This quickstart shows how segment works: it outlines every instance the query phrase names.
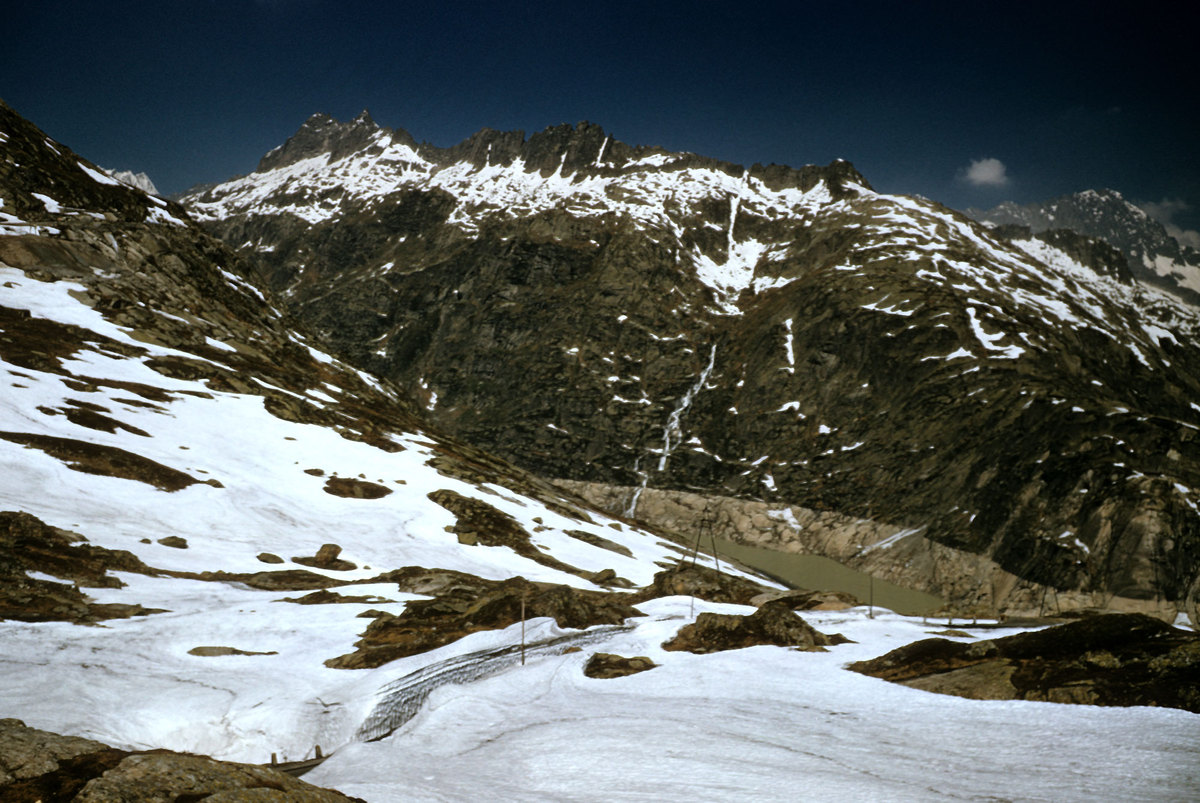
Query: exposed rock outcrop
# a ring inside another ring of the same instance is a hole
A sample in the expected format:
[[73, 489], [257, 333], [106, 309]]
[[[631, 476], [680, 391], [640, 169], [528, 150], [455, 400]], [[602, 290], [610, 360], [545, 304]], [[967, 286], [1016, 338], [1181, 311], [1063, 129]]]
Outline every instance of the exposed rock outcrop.
[[875, 659], [850, 664], [852, 670], [919, 689], [977, 699], [1017, 699], [1113, 706], [1151, 705], [1173, 707], [1200, 713], [1200, 636], [1140, 614], [1111, 614], [1091, 617], [1039, 631], [971, 643], [932, 638], [907, 645]]
[[586, 676], [601, 679], [608, 679], [635, 674], [655, 668], [657, 665], [646, 656], [626, 657], [608, 653], [594, 653], [584, 665], [583, 671]]
[[759, 645], [770, 645], [790, 647], [805, 651], [822, 651], [828, 645], [845, 643], [846, 639], [838, 634], [828, 635], [819, 632], [794, 613], [786, 601], [767, 602], [752, 614], [743, 616], [705, 612], [700, 614], [694, 623], [682, 627], [674, 637], [662, 645], [664, 650], [708, 653]]
[[642, 615], [624, 594], [582, 590], [562, 585], [535, 584], [518, 577], [499, 582], [476, 579], [444, 588], [434, 599], [409, 602], [404, 612], [397, 616], [384, 614], [373, 620], [356, 645], [356, 652], [325, 661], [326, 665], [335, 668], [368, 668], [445, 645], [473, 632], [504, 628], [521, 621], [522, 610], [526, 618], [551, 617], [560, 627], [584, 628], [599, 624], [619, 624], [629, 617]]
[[[0, 618], [27, 621], [66, 621], [90, 625], [100, 620], [158, 613], [162, 610], [122, 603], [98, 604], [81, 592], [80, 587], [119, 588], [124, 584], [107, 572], [113, 570], [150, 574], [155, 572], [128, 551], [91, 546], [81, 535], [48, 525], [28, 513], [7, 511], [0, 513]], [[65, 581], [61, 582], [29, 577], [30, 572], [47, 574]]]
[[0, 719], [0, 799], [17, 803], [61, 801], [75, 803], [179, 803], [204, 800], [228, 803], [243, 801], [314, 803], [342, 803], [359, 800], [332, 790], [319, 788], [270, 767], [219, 761], [207, 757], [163, 750], [131, 751], [116, 749], [96, 741], [34, 729], [15, 719]]
[[633, 593], [632, 599], [640, 602], [660, 597], [678, 595], [691, 596], [713, 602], [740, 604], [748, 604], [756, 597], [770, 591], [767, 587], [741, 576], [720, 572], [706, 566], [682, 561], [675, 566], [655, 574], [653, 583], [646, 588]]

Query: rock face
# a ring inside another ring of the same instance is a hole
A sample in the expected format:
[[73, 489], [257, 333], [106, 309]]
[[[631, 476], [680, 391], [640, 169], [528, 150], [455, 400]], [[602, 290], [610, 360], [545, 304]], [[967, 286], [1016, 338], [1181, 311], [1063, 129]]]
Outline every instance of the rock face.
[[1092, 617], [1040, 631], [971, 643], [932, 639], [913, 643], [872, 660], [853, 663], [849, 669], [916, 688], [975, 699], [1017, 699], [1113, 706], [1149, 705], [1174, 707], [1200, 713], [1200, 636], [1140, 614], [1114, 614]]
[[770, 645], [792, 647], [805, 651], [820, 651], [830, 644], [845, 643], [845, 638], [839, 635], [828, 636], [817, 631], [796, 615], [786, 601], [773, 601], [765, 604], [752, 614], [744, 616], [718, 614], [706, 612], [699, 615], [694, 623], [682, 627], [675, 637], [662, 645], [665, 650], [707, 653], [759, 645]]
[[335, 803], [356, 800], [331, 790], [319, 788], [268, 767], [217, 761], [208, 757], [160, 750], [134, 752], [115, 749], [96, 741], [33, 729], [16, 719], [0, 719], [0, 799], [17, 803], [40, 801], [72, 801], [76, 803], [154, 803], [191, 800], [226, 801], [300, 801], [304, 803]]
[[[1052, 598], [1061, 607], [1134, 607], [1172, 616], [1200, 571], [1199, 323], [1195, 308], [1134, 281], [1104, 246], [1067, 234], [1041, 239], [1005, 238], [933, 202], [878, 193], [845, 161], [822, 167], [736, 166], [696, 156], [625, 145], [591, 124], [557, 127], [532, 136], [486, 131], [449, 150], [415, 145], [411, 136], [360, 120], [343, 124], [323, 117], [311, 121], [253, 174], [184, 198], [204, 226], [254, 260], [260, 275], [346, 359], [408, 387], [435, 423], [546, 478], [626, 489], [617, 511], [641, 516], [650, 490], [697, 494], [716, 505], [728, 499], [837, 515], [875, 533], [919, 532], [920, 557], [843, 533], [829, 554], [859, 551], [860, 569], [921, 575], [916, 584], [958, 605], [1027, 611]], [[754, 540], [730, 521], [711, 525], [719, 537]], [[797, 526], [779, 540], [807, 541]], [[705, 525], [702, 507], [686, 530]]]

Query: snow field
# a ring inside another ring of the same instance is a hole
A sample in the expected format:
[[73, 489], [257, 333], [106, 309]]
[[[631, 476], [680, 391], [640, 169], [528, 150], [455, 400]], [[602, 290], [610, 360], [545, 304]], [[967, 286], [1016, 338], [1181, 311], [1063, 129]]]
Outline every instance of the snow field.
[[[464, 686], [435, 689], [418, 715], [386, 740], [349, 745], [307, 778], [375, 801], [530, 800], [756, 800], [798, 798], [809, 800], [1148, 800], [1181, 799], [1200, 793], [1200, 717], [1184, 712], [1144, 708], [1116, 709], [1019, 702], [972, 701], [913, 690], [849, 672], [843, 666], [926, 636], [940, 626], [881, 611], [871, 620], [864, 609], [803, 615], [822, 632], [840, 632], [857, 642], [814, 654], [764, 646], [702, 656], [662, 651], [660, 645], [688, 621], [689, 598], [673, 597], [645, 603], [635, 629], [579, 653], [557, 656]], [[596, 680], [585, 677], [581, 667], [593, 650], [651, 657], [660, 667], [626, 678]], [[751, 609], [696, 601], [696, 611], [745, 612]], [[991, 638], [1017, 631], [986, 631]]]

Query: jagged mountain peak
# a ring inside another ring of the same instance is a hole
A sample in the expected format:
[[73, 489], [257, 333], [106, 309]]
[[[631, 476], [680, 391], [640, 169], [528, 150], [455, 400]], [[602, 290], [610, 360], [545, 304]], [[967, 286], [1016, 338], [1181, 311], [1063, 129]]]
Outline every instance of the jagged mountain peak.
[[289, 139], [263, 156], [255, 170], [259, 173], [289, 166], [306, 159], [326, 155], [333, 161], [364, 149], [384, 137], [403, 142], [411, 147], [416, 144], [406, 132], [396, 129], [384, 129], [375, 122], [368, 110], [364, 109], [352, 121], [342, 123], [327, 113], [316, 113], [310, 116]]
[[107, 173], [114, 178], [121, 182], [139, 189], [151, 195], [158, 195], [160, 194], [150, 177], [144, 172], [136, 172], [129, 170], [117, 170], [106, 168], [101, 168]]
[[[558, 176], [579, 184], [591, 177], [617, 179], [655, 172], [670, 174], [707, 171], [719, 185], [752, 177], [774, 193], [793, 188], [806, 193], [823, 181], [836, 200], [856, 186], [870, 191], [870, 183], [847, 161], [838, 159], [826, 166], [809, 165], [797, 168], [777, 164], [745, 166], [685, 151], [675, 152], [655, 145], [631, 145], [614, 137], [600, 125], [587, 121], [549, 126], [528, 136], [524, 130], [503, 131], [486, 127], [451, 147], [440, 147], [426, 142], [419, 145], [407, 131], [377, 126], [366, 110], [346, 124], [325, 113], [314, 114], [285, 142], [264, 156], [252, 176], [231, 180], [227, 185], [260, 186], [273, 182], [259, 178], [309, 159], [325, 157], [302, 171], [314, 174], [309, 180], [292, 170], [278, 178], [292, 187], [323, 182], [319, 173], [337, 161], [343, 163], [340, 197], [357, 196], [366, 174], [372, 195], [412, 180], [413, 175], [446, 172], [445, 183], [465, 179], [465, 175], [491, 168], [512, 168], [527, 177], [518, 180], [515, 173], [502, 182], [511, 189], [520, 184], [530, 189], [533, 175], [545, 181]], [[208, 203], [219, 200], [209, 192], [215, 185], [200, 185], [184, 195]], [[256, 189], [249, 193], [256, 198], [263, 193]]]
[[1169, 290], [1190, 303], [1200, 306], [1200, 253], [1182, 244], [1169, 234], [1164, 226], [1115, 189], [1088, 189], [1042, 202], [1023, 204], [1004, 202], [989, 210], [969, 209], [965, 212], [975, 219], [996, 224], [1012, 224], [1029, 227], [1035, 235], [1054, 229], [1069, 229], [1085, 236], [1103, 240], [1120, 251], [1125, 257], [1131, 274], [1140, 281]]

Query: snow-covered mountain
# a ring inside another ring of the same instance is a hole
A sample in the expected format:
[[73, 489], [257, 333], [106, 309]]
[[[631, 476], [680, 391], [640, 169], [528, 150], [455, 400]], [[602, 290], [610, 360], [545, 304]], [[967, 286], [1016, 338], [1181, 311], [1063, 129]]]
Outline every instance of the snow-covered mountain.
[[[0, 105], [0, 487], [0, 724], [10, 733], [14, 720], [131, 749], [164, 748], [250, 762], [333, 754], [305, 779], [372, 801], [574, 799], [759, 799], [804, 793], [810, 799], [1190, 798], [1200, 794], [1200, 716], [1182, 710], [1055, 705], [1026, 699], [987, 701], [937, 695], [853, 673], [845, 667], [924, 637], [931, 629], [923, 619], [843, 604], [793, 615], [787, 606], [745, 604], [779, 592], [722, 561], [722, 574], [680, 563], [688, 551], [662, 534], [598, 513], [539, 479], [428, 426], [398, 388], [331, 355], [273, 304], [248, 261], [201, 232], [183, 208], [119, 183]], [[167, 799], [234, 796], [191, 775], [157, 788], [142, 755], [125, 759], [110, 773], [58, 754], [10, 765], [10, 742], [0, 743], [0, 797], [80, 782], [79, 800], [104, 799], [122, 769], [125, 783]], [[687, 626], [708, 622], [740, 639], [748, 621], [768, 617], [788, 629], [843, 633], [816, 653], [766, 644], [710, 644], [711, 655], [665, 648]], [[608, 680], [584, 673], [598, 652], [644, 657], [657, 667]], [[1018, 628], [975, 629], [945, 632], [961, 644], [1015, 632]], [[257, 780], [254, 800], [290, 794]], [[1088, 660], [1112, 665], [1114, 655], [1088, 651]]]
[[127, 170], [115, 170], [100, 168], [105, 172], [117, 180], [130, 186], [134, 187], [152, 195], [160, 195], [153, 182], [147, 174], [143, 172], [135, 172]]
[[1130, 280], [1103, 243], [997, 233], [931, 201], [877, 193], [847, 161], [820, 167], [745, 166], [619, 142], [595, 125], [559, 126], [531, 135], [486, 130], [449, 149], [420, 145], [406, 132], [378, 127], [366, 113], [347, 124], [316, 114], [247, 176], [188, 195], [183, 201], [208, 229], [255, 261], [268, 285], [338, 353], [357, 366], [414, 390], [436, 424], [607, 506], [657, 523], [786, 551], [815, 552], [940, 595], [966, 610], [1040, 613], [1049, 607], [1153, 609], [1169, 619], [1200, 573], [1198, 311], [1174, 296]]
[[1200, 252], [1179, 242], [1167, 232], [1164, 226], [1115, 190], [1106, 189], [1098, 191], [1087, 190], [1041, 203], [1021, 205], [1005, 202], [990, 210], [967, 209], [967, 214], [978, 220], [1001, 225], [1026, 226], [1035, 234], [1057, 229], [1066, 229], [1108, 242], [1125, 254], [1132, 275], [1144, 282], [1167, 289], [1194, 304], [1200, 304]]

